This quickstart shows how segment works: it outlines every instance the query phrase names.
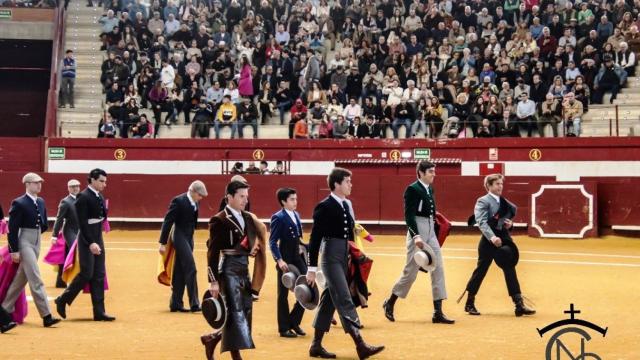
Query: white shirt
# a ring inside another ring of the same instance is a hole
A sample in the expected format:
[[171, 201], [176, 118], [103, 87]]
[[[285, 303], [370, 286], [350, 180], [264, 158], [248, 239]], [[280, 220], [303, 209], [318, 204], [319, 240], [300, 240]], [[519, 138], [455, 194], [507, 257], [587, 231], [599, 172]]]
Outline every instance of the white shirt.
[[229, 209], [240, 225], [240, 226], [244, 231], [245, 227], [245, 222], [243, 217], [241, 213], [238, 211], [234, 209], [229, 206], [227, 206], [227, 209]]
[[73, 194], [69, 194], [69, 196], [70, 196], [75, 200], [77, 197], [77, 195]]
[[490, 192], [488, 194], [493, 198], [495, 199], [498, 204], [500, 204], [500, 197]]
[[284, 209], [285, 211], [289, 216], [292, 220], [294, 224], [298, 225], [297, 219], [295, 215], [294, 211], [289, 210], [285, 209]]
[[187, 196], [190, 202], [194, 209], [194, 211], [197, 210], [197, 205], [196, 203], [191, 196], [190, 192], [187, 192]]
[[431, 193], [430, 186], [422, 181], [423, 180], [418, 179], [418, 181], [422, 184], [429, 195], [431, 195]]

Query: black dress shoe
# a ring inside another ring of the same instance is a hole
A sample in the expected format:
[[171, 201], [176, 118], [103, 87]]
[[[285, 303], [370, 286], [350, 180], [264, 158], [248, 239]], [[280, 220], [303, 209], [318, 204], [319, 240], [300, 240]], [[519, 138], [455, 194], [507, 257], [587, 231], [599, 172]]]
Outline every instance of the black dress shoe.
[[336, 354], [332, 353], [329, 352], [320, 345], [312, 345], [309, 351], [309, 355], [310, 357], [327, 359], [334, 359], [337, 357]]
[[48, 315], [43, 318], [43, 323], [44, 327], [50, 327], [60, 322], [61, 320], [62, 319], [52, 317], [51, 315]]
[[297, 335], [294, 331], [290, 330], [286, 330], [288, 331], [280, 332], [280, 337], [289, 338], [296, 338], [297, 336]]
[[0, 325], [0, 333], [4, 333], [9, 331], [17, 326], [17, 323], [16, 323], [12, 321], [6, 324]]
[[367, 344], [363, 341], [364, 342], [359, 343], [356, 348], [358, 355], [359, 359], [362, 360], [366, 359], [384, 350], [386, 348], [383, 346], [372, 346]]
[[64, 289], [68, 286], [67, 285], [64, 281], [60, 280], [56, 282], [56, 288], [59, 288]]
[[477, 310], [477, 309], [473, 303], [469, 304], [468, 302], [465, 306], [464, 311], [468, 313], [469, 315], [478, 316], [482, 314]]
[[527, 307], [528, 306], [524, 305], [519, 306], [517, 305], [515, 309], [515, 316], [518, 317], [522, 316], [523, 315], [532, 315], [536, 313], [536, 311]]
[[194, 313], [197, 312], [201, 312], [202, 310], [200, 306], [201, 305], [196, 305], [198, 306], [193, 306], [190, 308], [190, 312]]
[[94, 315], [94, 321], [115, 321], [116, 319], [116, 318], [105, 313], [98, 315]]
[[172, 308], [171, 307], [170, 312], [179, 312], [184, 313], [189, 312], [189, 310], [183, 307], [179, 308]]
[[395, 320], [393, 312], [393, 306], [389, 304], [388, 299], [383, 302], [383, 307], [385, 316], [389, 321], [394, 322]]
[[297, 334], [295, 335], [302, 336], [306, 336], [306, 332], [299, 326], [296, 326], [291, 329], [292, 330]]
[[54, 301], [56, 305], [56, 310], [60, 316], [64, 319], [66, 319], [66, 303], [60, 298], [62, 297], [59, 297], [54, 300]]
[[455, 322], [455, 320], [448, 319], [444, 313], [442, 312], [435, 312], [433, 315], [432, 319], [432, 323], [450, 324], [454, 324]]

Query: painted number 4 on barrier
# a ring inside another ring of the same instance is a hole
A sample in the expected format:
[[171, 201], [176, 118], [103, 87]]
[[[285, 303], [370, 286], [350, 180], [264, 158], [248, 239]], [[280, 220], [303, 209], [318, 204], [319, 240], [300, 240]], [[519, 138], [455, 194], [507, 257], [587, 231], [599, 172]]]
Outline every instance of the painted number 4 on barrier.
[[414, 159], [424, 159], [426, 160], [430, 159], [430, 149], [414, 149]]
[[57, 147], [52, 147], [48, 149], [49, 159], [52, 160], [64, 160], [65, 158], [65, 148]]

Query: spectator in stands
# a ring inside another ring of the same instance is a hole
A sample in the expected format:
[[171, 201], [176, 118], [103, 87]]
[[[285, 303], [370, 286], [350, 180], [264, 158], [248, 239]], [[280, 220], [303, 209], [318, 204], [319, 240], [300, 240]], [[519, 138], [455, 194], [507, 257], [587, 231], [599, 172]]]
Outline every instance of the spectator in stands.
[[285, 174], [286, 173], [284, 167], [284, 165], [282, 161], [278, 160], [276, 163], [276, 167], [273, 169], [271, 171], [272, 174], [281, 175]]
[[150, 138], [151, 136], [150, 129], [151, 131], [151, 126], [145, 114], [142, 114], [138, 122], [132, 129], [132, 137], [135, 138]]
[[339, 115], [336, 122], [333, 125], [333, 138], [340, 139], [350, 139], [351, 135], [349, 134], [349, 130], [350, 126], [349, 123], [344, 116], [340, 115]]
[[595, 103], [602, 104], [604, 95], [606, 92], [610, 91], [611, 93], [610, 103], [613, 104], [613, 102], [616, 98], [623, 80], [621, 79], [623, 70], [613, 62], [613, 58], [609, 55], [604, 58], [604, 61], [599, 71], [594, 80], [594, 97], [593, 102]]
[[194, 113], [193, 122], [191, 129], [191, 138], [209, 138], [211, 124], [215, 123], [214, 122], [214, 112], [211, 105], [207, 103], [203, 97], [199, 103], [198, 102], [198, 107]]
[[294, 139], [308, 139], [310, 136], [309, 127], [307, 122], [306, 119], [299, 118], [295, 123], [293, 128], [292, 137]]
[[545, 129], [546, 125], [550, 125], [553, 133], [553, 137], [558, 137], [558, 131], [557, 126], [560, 121], [562, 109], [562, 106], [558, 100], [549, 92], [546, 96], [546, 100], [541, 104], [540, 115], [539, 113], [537, 124], [538, 130], [540, 137], [545, 137]]
[[239, 119], [238, 130], [239, 138], [244, 138], [243, 128], [246, 126], [251, 126], [253, 129], [253, 137], [254, 139], [258, 138], [258, 112], [256, 107], [249, 97], [244, 97], [242, 103], [238, 107], [238, 113]]
[[407, 102], [405, 98], [401, 98], [400, 102], [395, 108], [394, 115], [394, 119], [392, 125], [393, 135], [394, 139], [399, 139], [399, 128], [404, 125], [405, 128], [405, 138], [410, 138], [412, 135], [411, 131], [412, 125], [415, 120], [416, 116], [414, 109]]
[[260, 162], [260, 167], [259, 165], [260, 171], [260, 173], [263, 175], [270, 175], [271, 173], [271, 172], [268, 168], [268, 162], [263, 160], [261, 161]]
[[161, 80], [157, 80], [153, 88], [149, 92], [148, 99], [151, 105], [154, 115], [154, 119], [156, 124], [160, 124], [162, 112], [168, 112], [167, 117], [173, 113], [173, 109], [171, 101], [169, 97], [169, 92]]
[[115, 138], [116, 134], [116, 127], [113, 123], [113, 120], [110, 114], [107, 113], [106, 116], [104, 123], [101, 126], [99, 132], [102, 136], [98, 136], [100, 137], [109, 138]]
[[635, 76], [635, 69], [637, 64], [636, 59], [636, 54], [630, 50], [627, 42], [622, 41], [619, 45], [619, 51], [615, 55], [615, 64], [621, 67], [626, 72], [627, 76]]
[[216, 135], [216, 139], [219, 139], [220, 132], [220, 128], [226, 126], [231, 127], [231, 139], [235, 138], [235, 135], [238, 128], [237, 115], [237, 110], [236, 106], [231, 101], [231, 95], [224, 95], [222, 103], [219, 107], [214, 127]]
[[493, 137], [495, 133], [495, 129], [494, 126], [489, 119], [485, 118], [483, 118], [477, 130], [476, 137], [481, 138]]
[[61, 64], [61, 77], [59, 99], [59, 107], [64, 108], [69, 103], [70, 108], [74, 108], [74, 84], [75, 82], [77, 65], [72, 50], [68, 49], [66, 52]]
[[565, 97], [562, 104], [563, 109], [563, 113], [565, 132], [566, 136], [579, 136], [581, 129], [581, 120], [583, 113], [583, 109], [581, 101], [576, 101], [574, 93], [568, 93]]
[[520, 137], [520, 131], [515, 116], [510, 113], [509, 110], [504, 109], [502, 117], [497, 123], [496, 136], [499, 137]]
[[244, 174], [245, 172], [243, 168], [243, 163], [241, 162], [236, 162], [230, 171], [231, 174]]
[[362, 116], [362, 110], [361, 106], [357, 103], [356, 98], [351, 98], [349, 103], [344, 109], [342, 114], [347, 121], [350, 122], [357, 116]]
[[115, 16], [114, 10], [108, 10], [106, 14], [101, 17], [97, 22], [102, 25], [101, 30], [100, 37], [102, 41], [103, 45], [102, 44], [101, 50], [106, 50], [107, 44], [107, 35], [113, 32], [114, 27], [118, 27], [119, 21]]
[[575, 95], [576, 99], [582, 103], [584, 112], [587, 112], [590, 99], [590, 91], [589, 86], [585, 82], [583, 75], [579, 75], [576, 80], [571, 90]]
[[260, 169], [257, 167], [256, 166], [254, 161], [249, 161], [247, 168], [245, 169], [245, 173], [250, 174], [260, 174]]
[[[291, 107], [290, 112], [291, 116], [289, 124], [289, 138], [292, 139], [294, 138], [294, 129], [296, 125], [300, 120], [304, 120], [306, 125], [308, 109], [303, 103], [301, 99], [297, 99], [294, 105]], [[307, 137], [308, 135], [308, 127], [307, 130]]]
[[527, 94], [523, 92], [516, 108], [516, 114], [518, 119], [518, 123], [520, 127], [526, 127], [527, 131], [527, 136], [531, 138], [534, 127], [536, 123], [535, 117], [536, 111], [536, 104], [531, 100], [529, 98]]
[[192, 111], [196, 111], [199, 107], [199, 103], [201, 102], [201, 99], [206, 100], [205, 94], [203, 92], [199, 87], [199, 83], [195, 81], [191, 83], [190, 89], [184, 91], [183, 100], [183, 105], [182, 110], [184, 114], [185, 124], [190, 124], [191, 120], [191, 116], [190, 115]]
[[284, 81], [280, 81], [278, 89], [277, 89], [275, 98], [277, 106], [279, 110], [280, 122], [281, 125], [284, 125], [285, 117], [287, 111], [290, 110], [292, 102], [291, 95], [288, 83]]
[[367, 115], [365, 119], [365, 123], [360, 125], [357, 129], [355, 136], [360, 139], [365, 138], [380, 138], [380, 128], [375, 119], [374, 115]]

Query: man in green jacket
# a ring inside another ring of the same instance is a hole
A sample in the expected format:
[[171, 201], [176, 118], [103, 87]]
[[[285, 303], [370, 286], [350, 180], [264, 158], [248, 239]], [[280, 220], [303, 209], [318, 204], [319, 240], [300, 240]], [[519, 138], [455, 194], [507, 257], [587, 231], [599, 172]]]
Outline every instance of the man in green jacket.
[[437, 265], [431, 272], [432, 293], [434, 304], [434, 313], [432, 319], [433, 323], [453, 324], [454, 320], [448, 319], [442, 311], [442, 300], [447, 298], [445, 283], [443, 262], [439, 244], [437, 240], [437, 235], [434, 227], [435, 223], [436, 206], [432, 184], [435, 177], [435, 164], [424, 160], [417, 164], [416, 171], [418, 179], [407, 187], [404, 194], [404, 207], [405, 221], [408, 227], [406, 242], [407, 250], [407, 259], [400, 279], [395, 283], [390, 296], [383, 304], [385, 315], [389, 321], [395, 321], [393, 313], [397, 298], [406, 298], [417, 276], [420, 267], [414, 260], [414, 254], [429, 246], [437, 258], [433, 260]]

